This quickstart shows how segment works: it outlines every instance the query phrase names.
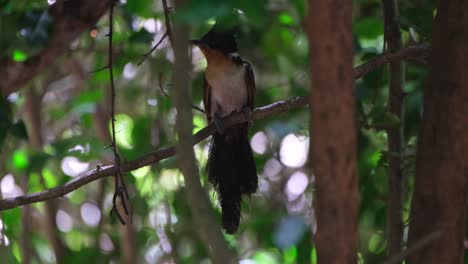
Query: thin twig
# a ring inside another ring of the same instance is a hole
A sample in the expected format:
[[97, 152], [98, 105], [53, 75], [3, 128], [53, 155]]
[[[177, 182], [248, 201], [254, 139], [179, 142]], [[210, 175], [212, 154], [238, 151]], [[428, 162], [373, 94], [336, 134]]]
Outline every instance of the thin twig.
[[148, 56], [152, 54], [152, 52], [156, 50], [166, 37], [169, 37], [170, 43], [172, 48], [173, 43], [172, 30], [169, 15], [170, 17], [170, 11], [166, 0], [162, 0], [164, 14], [165, 16], [165, 24], [166, 28], [165, 32], [161, 38], [156, 45], [153, 46], [151, 50], [143, 55], [143, 56], [137, 64], [139, 66], [146, 60]]
[[153, 51], [157, 49], [162, 42], [168, 35], [166, 29], [166, 31], [161, 38], [157, 43], [156, 45], [152, 47], [152, 48], [149, 52], [145, 53], [137, 64], [139, 66], [145, 61], [148, 56], [152, 54]]
[[96, 73], [102, 71], [107, 70], [105, 69], [109, 69], [109, 65], [106, 65], [102, 67], [88, 72], [90, 74]]
[[158, 75], [158, 81], [159, 87], [164, 96], [169, 97], [169, 96], [165, 90], [164, 91], [163, 84], [163, 75], [161, 71]]
[[115, 100], [116, 94], [114, 78], [113, 73], [113, 12], [116, 1], [114, 0], [110, 0], [111, 4], [109, 14], [109, 31], [108, 36], [109, 40], [108, 44], [109, 48], [108, 55], [108, 66], [110, 79], [111, 97], [111, 127], [112, 141], [111, 146], [114, 156], [114, 166], [116, 167], [115, 174], [115, 188], [113, 197], [112, 202], [113, 205], [110, 214], [115, 213], [120, 221], [121, 223], [125, 225], [125, 222], [122, 217], [117, 206], [117, 199], [119, 199], [126, 215], [128, 215], [127, 202], [129, 199], [128, 192], [126, 187], [124, 181], [121, 171], [121, 162], [117, 147], [116, 141], [115, 124]]
[[[61, 197], [93, 181], [116, 174], [116, 165], [111, 165], [92, 170], [81, 175], [60, 186], [38, 192], [0, 200], [0, 211], [14, 208], [25, 205], [44, 201], [56, 198]], [[355, 80], [359, 78], [371, 71], [388, 62], [401, 60], [418, 53], [424, 53], [429, 51], [430, 47], [426, 45], [423, 46], [407, 47], [393, 54], [382, 54], [363, 64], [355, 68], [354, 73]], [[252, 114], [252, 120], [259, 120], [295, 109], [306, 106], [308, 101], [307, 97], [298, 97], [273, 103], [269, 105], [255, 109]], [[175, 147], [167, 147], [121, 164], [121, 172], [128, 172], [145, 166], [150, 165], [175, 155]], [[244, 113], [234, 113], [223, 119], [223, 125], [227, 128], [233, 125], [242, 123], [247, 121]], [[194, 145], [208, 137], [216, 131], [215, 125], [211, 124], [204, 128], [194, 135]]]
[[[164, 96], [169, 97], [169, 95], [164, 89], [162, 84], [163, 80], [162, 82], [163, 77], [161, 72], [158, 76], [158, 81], [159, 87]], [[192, 105], [192, 108], [200, 112], [205, 115], [209, 115], [206, 111], [195, 105]]]
[[170, 10], [167, 3], [167, 0], [162, 0], [164, 14], [165, 16], [165, 20], [166, 32], [169, 37], [170, 42], [171, 44], [172, 49], [173, 47], [173, 42], [172, 27], [170, 21]]
[[405, 258], [416, 251], [420, 250], [426, 246], [430, 243], [439, 238], [443, 234], [439, 231], [434, 231], [421, 239], [415, 243], [411, 247], [404, 250], [399, 254], [391, 257], [383, 264], [394, 264], [402, 262]]
[[195, 105], [192, 105], [192, 108], [200, 112], [205, 115], [209, 115], [206, 111]]

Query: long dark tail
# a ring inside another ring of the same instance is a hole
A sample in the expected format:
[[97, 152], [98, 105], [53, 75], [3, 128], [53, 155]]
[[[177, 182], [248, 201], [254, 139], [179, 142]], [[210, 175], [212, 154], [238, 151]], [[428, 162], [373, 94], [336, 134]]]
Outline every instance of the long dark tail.
[[240, 219], [241, 195], [243, 194], [250, 195], [256, 192], [258, 184], [255, 162], [253, 158], [252, 150], [250, 146], [247, 133], [248, 129], [247, 124], [243, 124], [226, 129], [222, 135], [218, 133], [214, 134], [208, 162], [208, 179], [214, 186], [218, 193], [219, 198], [222, 210], [222, 223], [226, 233], [232, 234], [236, 232], [238, 228]]

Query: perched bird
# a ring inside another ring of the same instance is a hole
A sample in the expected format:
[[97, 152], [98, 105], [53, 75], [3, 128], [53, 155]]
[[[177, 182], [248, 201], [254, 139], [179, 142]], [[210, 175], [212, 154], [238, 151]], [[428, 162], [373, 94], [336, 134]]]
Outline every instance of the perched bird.
[[222, 225], [227, 234], [234, 234], [239, 226], [241, 211], [241, 195], [249, 196], [257, 191], [258, 183], [256, 167], [248, 137], [249, 122], [226, 128], [222, 127], [220, 119], [234, 112], [243, 111], [249, 116], [254, 106], [255, 88], [255, 82], [254, 75], [249, 63], [241, 59], [237, 53], [237, 46], [233, 30], [223, 30], [215, 26], [200, 39], [190, 41], [195, 45], [199, 47], [207, 61], [207, 66], [204, 74], [203, 99], [206, 117], [209, 122], [214, 122], [218, 129], [213, 135], [207, 168], [209, 182], [213, 184], [218, 194], [222, 211]]

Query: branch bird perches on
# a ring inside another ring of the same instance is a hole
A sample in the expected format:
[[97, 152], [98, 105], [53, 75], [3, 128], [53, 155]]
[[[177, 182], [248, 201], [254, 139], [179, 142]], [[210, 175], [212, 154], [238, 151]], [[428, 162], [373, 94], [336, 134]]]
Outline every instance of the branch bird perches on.
[[[21, 196], [0, 200], [0, 211], [6, 210], [29, 204], [40, 202], [56, 198], [61, 197], [95, 180], [110, 176], [115, 175], [116, 171], [116, 167], [112, 164], [111, 166], [101, 167], [100, 166], [93, 170], [85, 173], [60, 186], [35, 193], [22, 195]], [[385, 64], [390, 62], [402, 60], [410, 60], [416, 58], [426, 58], [430, 50], [430, 46], [425, 43], [420, 45], [408, 46], [396, 52], [382, 54], [359, 66], [355, 67], [354, 72], [354, 78], [357, 79]], [[258, 120], [294, 109], [306, 106], [308, 101], [306, 97], [297, 97], [290, 99], [281, 101], [265, 106], [257, 108], [253, 111], [252, 120]], [[175, 148], [172, 146], [149, 153], [133, 160], [121, 163], [121, 172], [125, 173], [160, 161], [176, 154]], [[235, 113], [223, 119], [223, 124], [227, 127], [247, 121], [244, 113]], [[206, 138], [216, 131], [215, 125], [209, 125], [194, 135], [194, 145]]]

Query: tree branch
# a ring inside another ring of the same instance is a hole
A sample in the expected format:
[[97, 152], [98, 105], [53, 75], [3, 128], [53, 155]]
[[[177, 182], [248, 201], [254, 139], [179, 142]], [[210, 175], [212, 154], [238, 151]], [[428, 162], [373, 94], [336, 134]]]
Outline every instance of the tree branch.
[[109, 1], [79, 0], [72, 0], [68, 1], [63, 1], [59, 9], [56, 4], [51, 5], [49, 9], [49, 14], [54, 18], [54, 26], [52, 35], [48, 45], [42, 51], [23, 62], [16, 62], [10, 58], [0, 58], [0, 91], [5, 97], [12, 93], [17, 91], [31, 80], [40, 72], [48, 67], [61, 55], [65, 52], [73, 41], [80, 36], [82, 32], [92, 27], [106, 11], [109, 7]]
[[[0, 200], [0, 211], [14, 208], [25, 205], [44, 201], [60, 197], [77, 189], [82, 186], [99, 179], [113, 175], [117, 172], [115, 166], [106, 166], [104, 167], [98, 167], [94, 170], [85, 173], [60, 186], [39, 192], [6, 199]], [[364, 75], [386, 63], [406, 59], [410, 57], [428, 53], [431, 47], [427, 45], [419, 45], [417, 46], [409, 46], [397, 52], [389, 54], [383, 54], [355, 68], [354, 78], [359, 79]], [[290, 99], [281, 101], [262, 107], [255, 109], [252, 116], [253, 120], [258, 120], [275, 115], [286, 112], [292, 109], [306, 106], [308, 101], [307, 97], [297, 97]], [[174, 156], [176, 152], [174, 147], [167, 147], [154, 152], [149, 153], [133, 160], [125, 162], [121, 164], [121, 172], [125, 173], [160, 161], [161, 160]], [[245, 117], [244, 113], [235, 113], [223, 119], [223, 124], [227, 127], [247, 121]], [[198, 143], [211, 135], [216, 129], [214, 125], [209, 125], [194, 135], [194, 145]]]

